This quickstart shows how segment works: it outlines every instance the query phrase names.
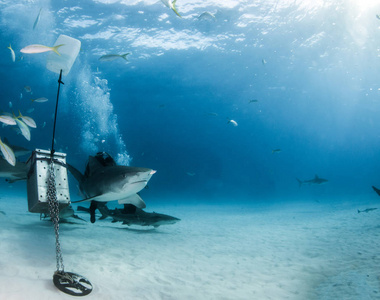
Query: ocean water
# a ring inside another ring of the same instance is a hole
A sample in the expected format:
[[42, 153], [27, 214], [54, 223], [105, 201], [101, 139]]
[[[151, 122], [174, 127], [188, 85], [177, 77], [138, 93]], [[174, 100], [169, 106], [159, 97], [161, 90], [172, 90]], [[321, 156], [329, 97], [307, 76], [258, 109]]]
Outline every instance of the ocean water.
[[[32, 128], [30, 142], [12, 126], [1, 126], [0, 139], [30, 149], [51, 149], [53, 120], [59, 76], [46, 68], [47, 53], [24, 54], [21, 49], [34, 43], [52, 47], [60, 34], [80, 40], [81, 48], [69, 75], [62, 77], [55, 140], [56, 150], [67, 154], [67, 161], [83, 172], [89, 156], [101, 151], [109, 153], [119, 164], [157, 169], [142, 195], [148, 212], [154, 211], [181, 218], [178, 223], [157, 228], [121, 225], [108, 219], [91, 224], [87, 213], [75, 212], [87, 222], [74, 219], [60, 226], [65, 269], [83, 274], [94, 284], [94, 290], [87, 298], [105, 299], [380, 299], [379, 248], [380, 199], [370, 186], [380, 187], [379, 169], [380, 127], [380, 2], [375, 0], [255, 1], [231, 0], [219, 1], [177, 0], [176, 7], [180, 17], [160, 0], [14, 1], [2, 0], [0, 4], [0, 85], [1, 89], [0, 112], [27, 115], [35, 120], [37, 128]], [[0, 180], [0, 265], [0, 299], [57, 299], [70, 297], [57, 290], [51, 281], [55, 268], [54, 232], [51, 223], [28, 211], [25, 181], [10, 183]], [[75, 178], [68, 176], [72, 201], [81, 199]], [[102, 55], [128, 53], [127, 60], [100, 61]], [[329, 181], [323, 184], [299, 184], [298, 180], [313, 180], [316, 175]], [[49, 98], [44, 104], [30, 101], [40, 97]], [[10, 44], [16, 55], [12, 62]], [[115, 201], [109, 207], [121, 207]], [[378, 209], [358, 213], [367, 208]]]

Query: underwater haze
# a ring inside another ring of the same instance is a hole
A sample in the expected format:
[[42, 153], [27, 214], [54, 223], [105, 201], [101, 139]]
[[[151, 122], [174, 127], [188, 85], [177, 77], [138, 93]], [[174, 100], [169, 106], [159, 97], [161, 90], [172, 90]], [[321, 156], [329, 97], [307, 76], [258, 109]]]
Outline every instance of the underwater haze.
[[[62, 77], [55, 140], [56, 151], [67, 153], [67, 162], [83, 172], [88, 157], [102, 151], [109, 153], [119, 164], [158, 170], [141, 194], [149, 209], [181, 217], [181, 222], [165, 227], [164, 232], [173, 244], [180, 238], [182, 258], [190, 264], [185, 252], [198, 243], [204, 254], [190, 252], [194, 266], [174, 271], [175, 262], [163, 271], [181, 279], [181, 271], [211, 275], [199, 287], [196, 276], [182, 280], [193, 283], [186, 291], [179, 288], [184, 282], [177, 282], [163, 294], [141, 294], [130, 289], [134, 299], [378, 299], [380, 289], [377, 271], [372, 268], [379, 263], [375, 248], [368, 250], [374, 240], [378, 240], [378, 211], [357, 214], [357, 209], [377, 208], [380, 199], [370, 186], [380, 186], [380, 2], [376, 0], [177, 0], [173, 9], [165, 5], [166, 0], [75, 0], [59, 1], [45, 0], [15, 1], [1, 0], [0, 5], [0, 61], [1, 111], [30, 116], [38, 123], [29, 142], [11, 126], [0, 127], [0, 138], [29, 149], [50, 149], [52, 144], [53, 120], [57, 95], [58, 75], [46, 69], [47, 53], [23, 54], [21, 49], [34, 43], [52, 47], [61, 33], [81, 41], [80, 52], [69, 74]], [[24, 184], [15, 182], [13, 189], [3, 182], [0, 209], [7, 213], [5, 198], [8, 192], [25, 198]], [[359, 273], [330, 261], [331, 253], [339, 253], [360, 269]], [[296, 271], [297, 282], [279, 283], [290, 272], [283, 260], [300, 263], [289, 268]], [[342, 248], [335, 242], [345, 238], [362, 239], [364, 250], [355, 243]], [[247, 254], [257, 246], [260, 253], [274, 253], [260, 262]], [[77, 182], [70, 176], [71, 199], [79, 200]], [[150, 241], [147, 235], [134, 234], [143, 249]], [[210, 237], [227, 253], [221, 254], [206, 242]], [[208, 290], [204, 296], [192, 294], [192, 287], [200, 293], [211, 287], [219, 287], [219, 291]], [[235, 277], [239, 292], [233, 293], [228, 284]], [[216, 262], [208, 271], [200, 266], [208, 263], [207, 257]], [[323, 243], [310, 242], [309, 236], [317, 233]], [[157, 281], [151, 291], [167, 284], [166, 278]], [[359, 252], [369, 258], [358, 260], [351, 256]], [[185, 239], [191, 227], [199, 232]], [[28, 201], [22, 199], [21, 210], [25, 213]], [[237, 264], [247, 268], [240, 272], [233, 271]], [[328, 180], [323, 184], [309, 181], [321, 178]], [[121, 55], [108, 61], [104, 55]], [[255, 277], [261, 275], [261, 283], [255, 286]], [[278, 246], [284, 250], [284, 256], [277, 255]], [[45, 96], [46, 102], [30, 101]], [[304, 245], [307, 249], [291, 258]], [[224, 230], [233, 240], [223, 238]], [[135, 286], [146, 284], [142, 278]], [[304, 267], [313, 259], [313, 267]], [[226, 263], [226, 269], [214, 267]], [[168, 249], [167, 257], [175, 256]], [[35, 215], [26, 220], [38, 220]], [[304, 212], [313, 213], [309, 219]]]

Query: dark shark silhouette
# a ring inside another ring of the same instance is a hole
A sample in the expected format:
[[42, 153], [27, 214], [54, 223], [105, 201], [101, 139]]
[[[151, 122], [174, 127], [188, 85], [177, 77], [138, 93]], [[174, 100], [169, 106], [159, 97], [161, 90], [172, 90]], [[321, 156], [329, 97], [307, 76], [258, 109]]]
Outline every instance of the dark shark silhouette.
[[28, 169], [27, 164], [23, 162], [16, 162], [15, 166], [10, 165], [4, 158], [0, 157], [0, 177], [6, 178], [7, 181], [11, 183], [15, 181], [21, 180], [25, 180], [27, 179], [27, 175]]
[[302, 181], [300, 179], [296, 178], [299, 183], [299, 185], [300, 187], [305, 184], [314, 185], [318, 185], [323, 184], [329, 182], [327, 181], [329, 180], [318, 177], [318, 175], [315, 175], [314, 179]]
[[[167, 215], [153, 212], [151, 213], [146, 212], [139, 208], [138, 208], [131, 204], [125, 204], [123, 209], [118, 209], [118, 208], [111, 210], [103, 203], [99, 203], [97, 208], [102, 215], [99, 219], [101, 220], [109, 217], [113, 219], [112, 223], [113, 222], [122, 222], [122, 224], [129, 225], [152, 226], [156, 228], [162, 225], [174, 224], [180, 221], [180, 219]], [[77, 210], [91, 213], [90, 209], [80, 206], [78, 206]]]

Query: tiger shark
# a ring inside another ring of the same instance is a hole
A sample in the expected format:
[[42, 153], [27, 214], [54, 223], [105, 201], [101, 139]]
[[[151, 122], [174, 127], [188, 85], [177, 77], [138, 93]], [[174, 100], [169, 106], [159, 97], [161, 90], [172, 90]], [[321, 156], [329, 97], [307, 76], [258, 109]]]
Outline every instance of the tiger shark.
[[300, 179], [296, 178], [299, 183], [299, 185], [300, 187], [305, 184], [314, 185], [318, 185], [323, 184], [329, 182], [327, 181], [329, 180], [318, 177], [318, 175], [315, 175], [314, 179], [302, 181]]
[[145, 208], [146, 204], [137, 193], [145, 187], [152, 176], [156, 171], [149, 168], [142, 168], [117, 165], [113, 159], [106, 153], [98, 153], [95, 157], [90, 155], [84, 175], [74, 167], [67, 163], [67, 168], [79, 183], [79, 188], [84, 197], [84, 200], [74, 201], [73, 203], [88, 201], [92, 201], [92, 209], [96, 209], [96, 202], [105, 202], [117, 200], [121, 204], [132, 204], [139, 208]]

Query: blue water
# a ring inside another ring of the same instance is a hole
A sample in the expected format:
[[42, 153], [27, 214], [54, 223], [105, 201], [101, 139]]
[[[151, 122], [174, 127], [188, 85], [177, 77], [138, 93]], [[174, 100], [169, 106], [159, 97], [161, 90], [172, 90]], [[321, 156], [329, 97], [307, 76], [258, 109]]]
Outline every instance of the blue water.
[[[52, 46], [61, 33], [82, 41], [81, 51], [69, 75], [63, 78], [56, 135], [56, 148], [68, 154], [68, 161], [83, 170], [87, 157], [99, 151], [107, 151], [121, 163], [152, 168], [158, 170], [145, 194], [154, 201], [155, 194], [171, 198], [202, 198], [211, 201], [253, 201], [270, 198], [295, 199], [311, 198], [317, 200], [352, 196], [375, 197], [370, 186], [380, 183], [378, 171], [380, 164], [377, 151], [380, 143], [378, 114], [380, 110], [379, 55], [380, 20], [375, 16], [380, 10], [380, 4], [375, 1], [271, 1], [230, 1], [217, 4], [212, 1], [178, 1], [177, 7], [182, 19], [160, 1], [141, 1], [137, 3], [118, 1], [2, 1], [0, 5], [2, 46], [0, 50], [1, 109], [8, 112], [35, 108], [29, 115], [37, 121], [38, 129], [33, 129], [30, 143], [7, 127], [1, 128], [0, 136], [25, 147], [49, 149], [51, 145], [52, 123], [57, 87], [57, 75], [45, 68], [47, 54], [23, 54], [18, 51], [31, 43]], [[312, 179], [316, 174], [330, 181], [325, 185], [299, 188], [296, 179]], [[109, 62], [99, 62], [100, 55], [128, 53], [129, 63], [121, 59]], [[216, 19], [198, 19], [203, 11], [211, 12]], [[30, 103], [33, 97], [48, 97], [47, 103]], [[16, 62], [11, 62], [9, 43], [16, 52]], [[33, 25], [41, 7], [41, 19], [33, 31]], [[32, 88], [32, 96], [23, 89], [26, 84]], [[273, 149], [281, 149], [280, 153], [271, 154]], [[239, 126], [227, 122], [234, 119]]]
[[[47, 53], [23, 54], [19, 50], [31, 44], [53, 46], [59, 35], [64, 34], [81, 41], [81, 50], [69, 74], [63, 77], [59, 102], [55, 149], [66, 154], [68, 162], [83, 172], [88, 156], [107, 151], [119, 164], [151, 168], [157, 171], [141, 194], [147, 205], [146, 210], [169, 214], [182, 219], [179, 223], [154, 229], [130, 228], [107, 219], [92, 224], [79, 221], [61, 225], [62, 246], [68, 269], [88, 275], [94, 284], [93, 299], [112, 299], [129, 296], [134, 299], [376, 299], [379, 293], [378, 274], [378, 210], [358, 214], [357, 209], [378, 208], [379, 196], [371, 189], [372, 184], [380, 188], [380, 130], [380, 2], [376, 0], [262, 0], [254, 1], [232, 0], [178, 0], [176, 4], [181, 18], [159, 0], [123, 1], [114, 0], [56, 1], [48, 0], [18, 1], [1, 0], [0, 5], [0, 111], [31, 116], [37, 123], [29, 142], [10, 126], [0, 126], [0, 138], [32, 150], [51, 148], [58, 75], [46, 69]], [[8, 183], [0, 180], [0, 283], [0, 297], [12, 299], [53, 299], [59, 293], [50, 282], [54, 269], [54, 237], [50, 223], [27, 211], [25, 182]], [[311, 180], [316, 174], [329, 181], [322, 185], [299, 185], [296, 179]], [[98, 61], [102, 55], [130, 53], [127, 60]], [[71, 199], [78, 200], [77, 182], [70, 176]], [[49, 102], [35, 103], [31, 99], [47, 97]], [[9, 43], [15, 51], [16, 61], [12, 62]], [[214, 17], [198, 18], [204, 12], [210, 12]], [[32, 29], [41, 8], [40, 21]], [[88, 221], [88, 214], [78, 212], [80, 216]], [[30, 85], [31, 94], [24, 89]]]

